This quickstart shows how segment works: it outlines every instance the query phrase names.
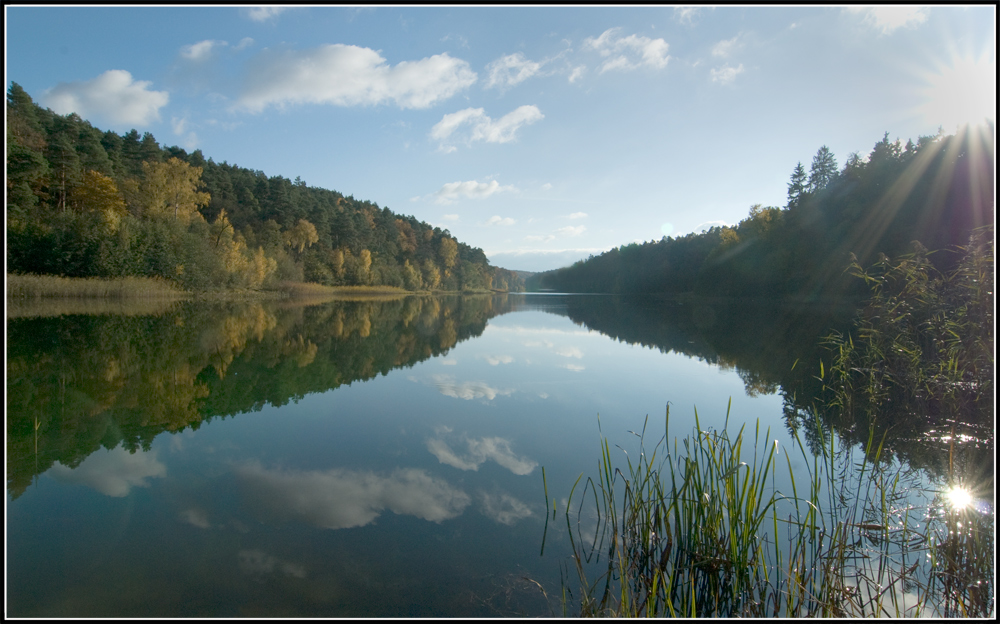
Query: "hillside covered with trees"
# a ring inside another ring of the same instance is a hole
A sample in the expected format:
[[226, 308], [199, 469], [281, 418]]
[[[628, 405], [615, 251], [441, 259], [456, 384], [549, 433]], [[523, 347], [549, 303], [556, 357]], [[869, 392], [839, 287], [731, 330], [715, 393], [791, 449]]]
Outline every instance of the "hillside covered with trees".
[[[795, 167], [788, 185], [788, 203], [782, 207], [752, 205], [748, 217], [734, 227], [714, 227], [704, 233], [624, 245], [565, 268], [534, 276], [528, 287], [570, 292], [699, 294], [704, 296], [759, 297], [789, 296], [810, 300], [842, 296], [864, 286], [845, 272], [852, 261], [867, 267], [884, 255], [894, 258], [913, 251], [913, 241], [930, 250], [952, 249], [967, 243], [974, 230], [994, 224], [995, 161], [993, 127], [984, 130], [966, 127], [953, 135], [922, 136], [915, 142], [890, 141], [887, 132], [866, 158], [852, 153], [841, 169], [828, 147], [821, 147], [813, 158], [808, 174], [801, 162]], [[939, 270], [948, 270], [957, 261], [955, 254], [935, 253], [930, 257]]]
[[190, 154], [178, 147], [161, 147], [152, 134], [103, 132], [75, 114], [60, 116], [35, 104], [19, 85], [13, 82], [7, 94], [7, 270], [11, 273], [51, 274], [72, 277], [150, 276], [171, 279], [187, 289], [270, 288], [284, 281], [309, 281], [331, 286], [393, 286], [413, 290], [523, 290], [523, 280], [512, 271], [490, 266], [483, 251], [456, 240], [450, 233], [409, 216], [398, 215], [372, 202], [284, 178], [205, 158], [199, 149]]

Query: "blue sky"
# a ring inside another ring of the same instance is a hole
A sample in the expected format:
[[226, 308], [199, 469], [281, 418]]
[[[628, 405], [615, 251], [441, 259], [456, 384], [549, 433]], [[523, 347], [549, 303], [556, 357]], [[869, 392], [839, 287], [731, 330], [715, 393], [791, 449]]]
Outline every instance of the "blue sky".
[[996, 114], [995, 7], [465, 7], [308, 7], [275, 9], [228, 7], [9, 7], [5, 7], [7, 86], [16, 81], [39, 103], [61, 114], [76, 112], [103, 130], [152, 132], [161, 144], [202, 150], [206, 157], [336, 190], [450, 230], [459, 240], [484, 249], [493, 264], [513, 269], [552, 269], [621, 244], [683, 234], [746, 217], [751, 204], [784, 206], [789, 176], [799, 160], [807, 167], [819, 146], [828, 145], [841, 165], [852, 151], [865, 156], [885, 132], [904, 141]]

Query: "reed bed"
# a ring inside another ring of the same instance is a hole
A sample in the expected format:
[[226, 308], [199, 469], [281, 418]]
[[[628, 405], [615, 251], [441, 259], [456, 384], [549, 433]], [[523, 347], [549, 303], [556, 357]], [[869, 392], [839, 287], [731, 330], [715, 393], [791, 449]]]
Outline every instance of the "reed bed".
[[[562, 576], [580, 581], [576, 594], [564, 581], [562, 610], [586, 617], [832, 617], [989, 616], [993, 613], [995, 515], [973, 507], [958, 509], [948, 505], [945, 487], [928, 493], [915, 472], [880, 457], [880, 442], [872, 437], [866, 449], [840, 448], [833, 434], [821, 431], [824, 451], [818, 455], [809, 454], [795, 433], [793, 449], [778, 449], [768, 430], [740, 428], [733, 436], [725, 425], [721, 430], [702, 429], [695, 412], [696, 427], [688, 437], [669, 445], [669, 407], [663, 435], [651, 449], [645, 444], [648, 421], [638, 436], [638, 449], [616, 465], [604, 434], [597, 478], [579, 478], [571, 490], [564, 514], [572, 552]], [[546, 487], [547, 524], [557, 518], [555, 506], [550, 504]], [[809, 469], [793, 468], [790, 452], [801, 458]], [[783, 488], [776, 487], [776, 472], [788, 470]], [[923, 493], [929, 496], [924, 505], [918, 500]]]
[[341, 300], [347, 298], [369, 299], [375, 297], [404, 297], [416, 293], [392, 286], [328, 286], [315, 283], [295, 282], [283, 282], [278, 285], [278, 289], [290, 298], [329, 298], [329, 300]]
[[79, 299], [176, 299], [189, 295], [170, 281], [157, 278], [139, 277], [105, 278], [73, 278], [50, 275], [16, 274], [7, 274], [7, 301], [44, 298]]

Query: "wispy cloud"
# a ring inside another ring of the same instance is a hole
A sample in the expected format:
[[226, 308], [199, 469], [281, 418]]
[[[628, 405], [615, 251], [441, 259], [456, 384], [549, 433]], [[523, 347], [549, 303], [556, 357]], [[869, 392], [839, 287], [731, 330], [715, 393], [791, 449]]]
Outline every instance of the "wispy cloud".
[[490, 226], [495, 225], [507, 226], [514, 225], [517, 221], [510, 217], [502, 218], [496, 214], [486, 221], [486, 225]]
[[446, 183], [437, 191], [433, 195], [435, 203], [446, 205], [453, 203], [462, 198], [471, 199], [483, 199], [496, 193], [517, 191], [513, 185], [501, 186], [495, 179], [488, 182], [467, 181]]
[[521, 52], [507, 55], [493, 61], [487, 65], [488, 76], [485, 87], [490, 88], [497, 87], [502, 89], [514, 86], [527, 79], [538, 74], [542, 66], [539, 62], [528, 60]]
[[506, 493], [491, 494], [480, 491], [479, 496], [481, 507], [481, 513], [501, 524], [511, 526], [519, 520], [529, 517], [533, 514], [529, 507], [521, 501]]
[[744, 68], [742, 64], [735, 68], [726, 64], [719, 68], [714, 68], [710, 70], [710, 74], [712, 82], [717, 82], [721, 84], [730, 84], [738, 75], [744, 72]]
[[901, 27], [914, 27], [926, 21], [928, 11], [927, 7], [899, 5], [885, 5], [873, 7], [857, 6], [844, 7], [847, 12], [863, 15], [865, 23], [880, 30], [882, 34], [890, 34]]
[[740, 34], [728, 40], [722, 40], [714, 45], [711, 52], [714, 57], [727, 58], [734, 52], [739, 49], [742, 45], [740, 41]]
[[84, 461], [74, 468], [67, 467], [56, 461], [48, 471], [49, 475], [60, 481], [88, 486], [109, 497], [125, 497], [133, 487], [147, 487], [151, 484], [146, 479], [166, 477], [166, 466], [156, 458], [156, 451], [131, 453], [119, 446], [111, 451], [91, 454]]
[[173, 132], [177, 137], [182, 135], [185, 149], [192, 150], [198, 145], [198, 137], [196, 133], [190, 129], [189, 123], [186, 117], [183, 118], [171, 117], [171, 125]]
[[269, 6], [260, 6], [247, 9], [247, 16], [252, 20], [258, 22], [264, 22], [279, 15], [293, 7]]
[[58, 84], [44, 93], [41, 99], [43, 103], [57, 113], [63, 115], [75, 112], [83, 118], [102, 117], [114, 124], [142, 126], [160, 119], [159, 110], [169, 102], [168, 91], [156, 91], [149, 89], [152, 83], [148, 81], [136, 81], [127, 70], [110, 70], [91, 80]]
[[343, 44], [330, 44], [307, 50], [297, 51], [265, 51], [250, 63], [244, 90], [239, 99], [239, 108], [258, 113], [268, 107], [310, 103], [341, 106], [372, 105], [392, 103], [401, 108], [422, 109], [447, 99], [476, 82], [477, 75], [465, 61], [443, 53], [415, 61], [404, 61], [392, 67], [376, 50]]
[[264, 468], [259, 463], [250, 462], [237, 467], [235, 471], [243, 487], [245, 497], [250, 505], [281, 519], [295, 518], [321, 528], [336, 529], [364, 526], [372, 522], [386, 509], [401, 515], [409, 515], [437, 523], [460, 515], [471, 501], [467, 494], [421, 469], [399, 469], [387, 475], [366, 471], [339, 469], [306, 471]]
[[679, 6], [674, 8], [674, 19], [681, 24], [691, 25], [694, 21], [701, 9], [700, 7], [688, 6]]
[[567, 226], [557, 229], [556, 232], [563, 235], [573, 237], [581, 235], [586, 229], [586, 226], [582, 225], [577, 226]]
[[452, 442], [456, 446], [465, 450], [455, 451], [439, 431], [439, 436], [427, 440], [427, 448], [440, 462], [462, 470], [470, 470], [475, 471], [489, 459], [517, 475], [529, 475], [537, 465], [535, 461], [517, 455], [512, 451], [510, 440], [498, 437], [471, 438], [463, 435]]
[[669, 46], [662, 38], [653, 39], [635, 34], [622, 37], [617, 34], [622, 30], [616, 27], [607, 30], [598, 37], [585, 39], [582, 47], [593, 49], [606, 59], [599, 68], [599, 73], [614, 70], [633, 70], [643, 66], [659, 69], [665, 68], [671, 58], [667, 53]]
[[206, 60], [210, 57], [213, 49], [220, 47], [224, 47], [228, 45], [227, 41], [205, 40], [200, 42], [182, 47], [180, 53], [182, 57], [188, 60], [199, 62]]
[[534, 123], [545, 117], [535, 105], [523, 105], [495, 121], [486, 115], [483, 108], [468, 108], [457, 112], [444, 115], [441, 121], [432, 127], [430, 137], [440, 143], [440, 149], [447, 152], [455, 151], [455, 146], [450, 144], [457, 140], [469, 145], [478, 141], [484, 141], [490, 143], [505, 143], [515, 140], [517, 131], [523, 126]]
[[240, 570], [245, 574], [259, 577], [275, 575], [279, 572], [285, 576], [290, 576], [298, 578], [306, 578], [306, 571], [304, 567], [298, 564], [280, 560], [262, 551], [254, 549], [245, 549], [238, 552]]
[[457, 382], [451, 375], [433, 375], [433, 384], [438, 390], [443, 395], [466, 400], [483, 399], [489, 401], [499, 396], [511, 395], [514, 390], [495, 388], [483, 382]]
[[574, 220], [588, 217], [588, 214], [584, 212], [574, 212], [568, 216], [569, 219]]

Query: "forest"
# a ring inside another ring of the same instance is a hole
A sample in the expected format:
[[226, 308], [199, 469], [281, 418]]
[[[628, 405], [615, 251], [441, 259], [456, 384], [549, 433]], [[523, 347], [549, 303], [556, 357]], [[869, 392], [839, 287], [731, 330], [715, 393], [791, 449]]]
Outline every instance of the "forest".
[[7, 96], [7, 272], [12, 273], [108, 278], [139, 276], [165, 278], [188, 290], [272, 289], [284, 282], [312, 282], [330, 286], [391, 286], [413, 291], [523, 291], [523, 281], [515, 272], [490, 265], [483, 251], [456, 240], [449, 232], [369, 202], [287, 178], [205, 158], [200, 149], [189, 153], [179, 147], [161, 147], [151, 133], [102, 131], [74, 114], [62, 116], [37, 105], [17, 83], [12, 83]]
[[[785, 207], [751, 205], [748, 216], [734, 226], [713, 227], [705, 232], [621, 246], [565, 268], [535, 275], [528, 283], [529, 290], [543, 288], [566, 292], [692, 294], [704, 296], [787, 298], [814, 301], [865, 295], [864, 284], [850, 278], [846, 270], [853, 262], [867, 267], [883, 256], [895, 257], [921, 250], [950, 250], [967, 243], [975, 230], [994, 224], [994, 128], [978, 129], [967, 126], [950, 135], [922, 136], [915, 142], [891, 141], [887, 132], [866, 158], [852, 152], [841, 169], [833, 153], [824, 145], [815, 153], [809, 171], [799, 161], [790, 178]], [[930, 255], [937, 270], [948, 271], [957, 261], [956, 254], [944, 252]]]

